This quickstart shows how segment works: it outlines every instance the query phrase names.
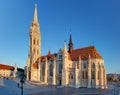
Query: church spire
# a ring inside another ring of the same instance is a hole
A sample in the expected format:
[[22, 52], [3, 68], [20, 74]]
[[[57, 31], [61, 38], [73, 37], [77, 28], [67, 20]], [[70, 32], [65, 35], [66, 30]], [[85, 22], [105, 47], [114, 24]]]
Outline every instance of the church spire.
[[72, 37], [70, 33], [70, 38], [69, 42], [68, 46], [69, 44], [69, 51], [67, 52], [71, 53], [73, 49]]
[[72, 44], [72, 37], [70, 33], [70, 44]]
[[37, 11], [37, 4], [35, 4], [34, 15], [34, 22], [37, 22], [38, 24], [38, 20]]

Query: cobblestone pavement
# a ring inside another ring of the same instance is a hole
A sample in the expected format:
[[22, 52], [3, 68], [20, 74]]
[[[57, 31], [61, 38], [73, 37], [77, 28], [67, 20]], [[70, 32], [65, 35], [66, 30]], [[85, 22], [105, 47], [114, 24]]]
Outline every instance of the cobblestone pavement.
[[78, 89], [70, 87], [66, 87], [64, 88], [56, 88], [56, 90], [54, 91], [43, 92], [31, 94], [29, 95], [115, 95], [113, 94], [112, 94], [112, 90], [104, 89], [105, 90], [101, 89], [96, 89], [82, 88], [76, 88]]

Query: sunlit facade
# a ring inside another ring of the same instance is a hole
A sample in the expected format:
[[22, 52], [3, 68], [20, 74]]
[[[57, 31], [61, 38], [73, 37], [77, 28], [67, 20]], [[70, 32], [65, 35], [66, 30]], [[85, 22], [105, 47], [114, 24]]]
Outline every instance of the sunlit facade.
[[48, 54], [44, 56], [41, 55], [41, 37], [40, 26], [38, 21], [37, 12], [37, 6], [35, 6], [34, 17], [34, 19], [30, 28], [30, 42], [29, 53], [27, 62], [27, 66], [26, 71], [27, 71], [26, 75], [28, 80], [35, 81], [39, 81], [44, 83], [45, 84], [50, 84], [64, 86], [69, 86], [79, 88], [79, 87], [96, 88], [103, 88], [101, 89], [107, 88], [106, 77], [106, 71], [104, 65], [104, 60], [100, 54], [98, 52], [94, 46], [90, 46], [82, 48], [74, 49], [73, 46], [72, 37], [70, 34], [70, 38], [68, 46], [68, 50], [67, 51], [66, 41], [64, 44], [64, 48], [59, 50], [58, 52], [53, 54], [49, 51], [48, 50]]

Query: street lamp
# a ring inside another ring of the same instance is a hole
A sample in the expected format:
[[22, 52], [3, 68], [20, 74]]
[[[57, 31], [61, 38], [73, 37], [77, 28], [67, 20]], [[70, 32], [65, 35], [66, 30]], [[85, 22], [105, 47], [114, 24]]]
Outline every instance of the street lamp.
[[25, 81], [24, 78], [22, 78], [20, 79], [21, 87], [19, 83], [17, 84], [18, 88], [21, 88], [21, 95], [23, 95], [23, 85]]

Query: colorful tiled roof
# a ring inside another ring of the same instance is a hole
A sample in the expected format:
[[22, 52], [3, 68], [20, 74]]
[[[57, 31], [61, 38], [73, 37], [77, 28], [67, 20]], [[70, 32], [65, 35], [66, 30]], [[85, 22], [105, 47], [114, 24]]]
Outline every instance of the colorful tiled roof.
[[78, 59], [80, 55], [82, 59], [89, 58], [89, 54], [91, 58], [102, 58], [100, 54], [98, 52], [94, 46], [88, 46], [90, 47], [86, 47], [73, 50], [70, 54], [71, 58], [71, 60], [78, 60]]
[[[81, 48], [72, 50], [72, 51], [70, 54], [68, 51], [68, 60], [73, 60], [71, 61], [76, 60], [78, 60], [80, 55], [81, 59], [88, 59], [90, 54], [90, 58], [102, 58], [102, 57], [98, 52], [94, 46], [89, 46], [87, 47]], [[57, 56], [57, 54], [54, 54], [48, 53], [48, 55], [39, 57], [37, 60], [33, 65], [34, 68], [38, 68], [38, 65], [36, 64], [37, 62], [41, 62], [46, 60], [46, 56], [48, 61], [49, 60], [54, 60], [54, 56]]]
[[14, 70], [14, 67], [12, 66], [1, 64], [0, 65], [0, 69], [7, 70]]
[[58, 55], [56, 54], [47, 54], [49, 55], [39, 57], [33, 65], [34, 70], [35, 69], [38, 69], [38, 64], [36, 63], [41, 62], [46, 60], [46, 56], [47, 58], [47, 60], [54, 60], [54, 56]]

